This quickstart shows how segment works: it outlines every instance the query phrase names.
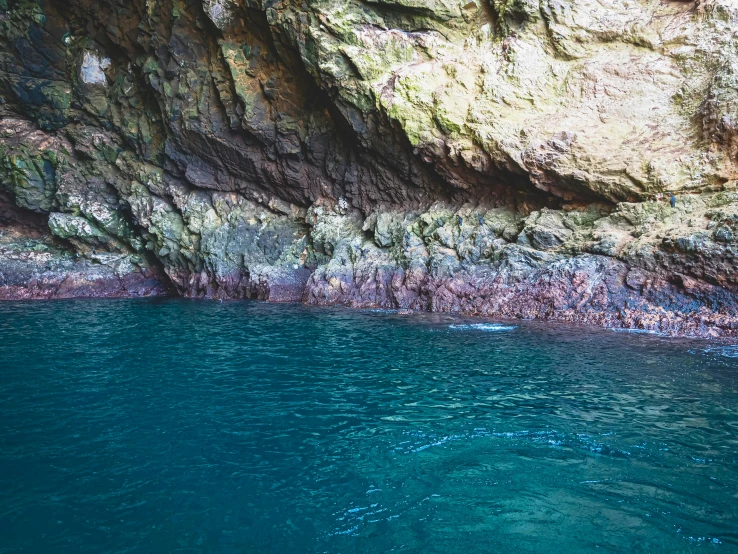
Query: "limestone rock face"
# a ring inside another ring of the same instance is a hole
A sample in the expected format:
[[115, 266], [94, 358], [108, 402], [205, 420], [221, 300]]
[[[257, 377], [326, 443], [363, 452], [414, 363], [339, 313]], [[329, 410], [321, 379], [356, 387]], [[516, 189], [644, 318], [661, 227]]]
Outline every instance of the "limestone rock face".
[[[738, 191], [738, 5], [732, 0], [159, 0], [0, 0], [0, 215], [0, 289], [0, 297], [161, 294], [171, 290], [186, 296], [262, 299], [463, 312], [496, 317], [539, 318], [645, 328], [676, 334], [738, 335]], [[61, 287], [64, 274], [84, 285]]]

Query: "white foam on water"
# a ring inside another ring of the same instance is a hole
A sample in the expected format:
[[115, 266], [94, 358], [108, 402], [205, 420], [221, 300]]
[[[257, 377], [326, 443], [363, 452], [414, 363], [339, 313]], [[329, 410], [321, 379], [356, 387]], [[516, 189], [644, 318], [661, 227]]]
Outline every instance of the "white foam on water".
[[704, 352], [724, 357], [733, 358], [738, 358], [738, 345], [729, 345], [727, 346], [722, 346], [710, 347], [703, 350]]
[[453, 324], [449, 326], [449, 329], [456, 330], [474, 330], [490, 332], [499, 332], [512, 331], [518, 328], [514, 325], [493, 324], [485, 323], [479, 323], [477, 324]]
[[622, 328], [609, 328], [609, 330], [616, 332], [628, 333], [633, 334], [641, 334], [658, 335], [662, 334], [657, 331], [646, 329]]
[[713, 346], [705, 348], [694, 348], [689, 350], [689, 353], [694, 355], [701, 354], [707, 354], [720, 357], [729, 358], [738, 358], [738, 345], [721, 345], [719, 346]]

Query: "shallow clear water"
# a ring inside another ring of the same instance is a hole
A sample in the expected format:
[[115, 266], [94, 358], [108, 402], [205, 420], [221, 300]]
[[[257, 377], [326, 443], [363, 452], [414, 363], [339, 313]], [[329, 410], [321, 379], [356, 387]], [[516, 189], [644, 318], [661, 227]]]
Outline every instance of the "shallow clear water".
[[528, 324], [498, 324], [438, 316], [403, 317], [395, 314], [260, 304], [151, 300], [143, 301], [71, 301], [0, 304], [0, 552], [590, 552], [738, 551], [738, 348], [606, 331]]

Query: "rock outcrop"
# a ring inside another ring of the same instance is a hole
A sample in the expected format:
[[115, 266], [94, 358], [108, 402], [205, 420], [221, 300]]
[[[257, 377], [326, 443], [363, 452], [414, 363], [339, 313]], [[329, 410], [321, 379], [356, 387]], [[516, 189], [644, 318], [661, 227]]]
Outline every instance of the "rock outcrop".
[[0, 0], [0, 298], [177, 294], [194, 297], [245, 298], [466, 313], [505, 318], [537, 318], [707, 336], [738, 336], [738, 6], [731, 0], [239, 0]]

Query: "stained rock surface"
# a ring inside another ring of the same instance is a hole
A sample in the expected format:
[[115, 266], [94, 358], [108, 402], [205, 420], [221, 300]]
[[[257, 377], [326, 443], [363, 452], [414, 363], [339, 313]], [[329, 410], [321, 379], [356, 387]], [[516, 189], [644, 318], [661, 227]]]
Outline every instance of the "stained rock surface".
[[706, 336], [738, 336], [738, 5], [730, 0], [105, 0], [0, 0], [0, 299], [177, 294], [193, 297], [238, 298], [453, 312], [505, 318], [536, 318]]

